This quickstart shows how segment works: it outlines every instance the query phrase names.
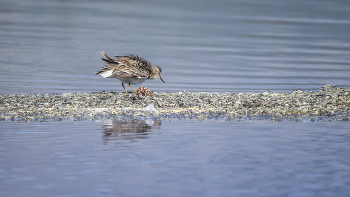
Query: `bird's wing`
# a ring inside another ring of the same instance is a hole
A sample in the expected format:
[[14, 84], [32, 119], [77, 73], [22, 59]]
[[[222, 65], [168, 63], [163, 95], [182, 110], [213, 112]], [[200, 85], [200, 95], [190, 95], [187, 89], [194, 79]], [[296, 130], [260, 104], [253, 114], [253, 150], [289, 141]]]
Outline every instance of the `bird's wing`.
[[141, 68], [142, 67], [147, 68], [145, 69], [149, 69], [151, 68], [151, 64], [145, 59], [136, 55], [130, 54], [123, 56], [115, 56], [117, 61], [121, 64], [123, 64], [127, 66], [136, 66]]

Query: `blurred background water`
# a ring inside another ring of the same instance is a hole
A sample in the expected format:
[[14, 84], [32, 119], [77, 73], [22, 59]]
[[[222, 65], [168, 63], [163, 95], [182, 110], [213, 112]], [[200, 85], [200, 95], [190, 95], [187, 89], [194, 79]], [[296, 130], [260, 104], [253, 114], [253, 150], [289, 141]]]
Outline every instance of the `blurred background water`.
[[[180, 0], [174, 1], [160, 0], [78, 1], [0, 0], [0, 94], [114, 91], [123, 92], [120, 81], [113, 79], [104, 79], [93, 74], [103, 66], [100, 52], [105, 51], [109, 56], [135, 53], [162, 67], [165, 85], [160, 80], [146, 81], [143, 85], [156, 92], [177, 91], [241, 92], [290, 91], [295, 89], [316, 90], [326, 83], [349, 89], [350, 53], [350, 2], [341, 0], [295, 0], [291, 1], [269, 0]], [[87, 122], [34, 122], [30, 123], [0, 122], [0, 196], [70, 196], [216, 196], [278, 196], [299, 197], [348, 196], [350, 192], [349, 121], [339, 122], [287, 122], [247, 121], [243, 122], [201, 121], [106, 120]]]
[[349, 80], [350, 72], [350, 2], [338, 0], [296, 0], [290, 1], [268, 0], [253, 0], [243, 1], [239, 0], [195, 1], [182, 0], [176, 1], [151, 0], [113, 1], [43, 1], [37, 0], [23, 1], [1, 0], [0, 8], [0, 94], [33, 93], [52, 93], [106, 91], [123, 91], [118, 79], [104, 79], [93, 74], [103, 66], [100, 53], [104, 51], [111, 56], [131, 53], [139, 55], [162, 67], [165, 85], [160, 80], [148, 81], [144, 85], [155, 91], [163, 92], [188, 91], [252, 92], [275, 91], [290, 91], [295, 89], [316, 90], [326, 83], [350, 89]]

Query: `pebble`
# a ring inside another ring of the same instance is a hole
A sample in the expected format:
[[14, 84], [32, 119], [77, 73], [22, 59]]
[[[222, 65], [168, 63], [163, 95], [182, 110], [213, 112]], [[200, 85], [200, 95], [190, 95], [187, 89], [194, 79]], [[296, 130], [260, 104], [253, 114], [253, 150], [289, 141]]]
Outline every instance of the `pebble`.
[[350, 117], [350, 90], [341, 88], [327, 84], [317, 91], [303, 91], [299, 89], [289, 93], [283, 92], [279, 93], [267, 91], [263, 93], [245, 93], [193, 92], [183, 91], [175, 93], [170, 92], [162, 93], [153, 92], [153, 96], [139, 96], [134, 93], [114, 92], [74, 93], [34, 95], [27, 94], [5, 95], [0, 94], [0, 121], [45, 121], [54, 120], [58, 121], [65, 120], [90, 120], [116, 118], [122, 117], [136, 119], [144, 118], [151, 119], [196, 119], [200, 120], [211, 119], [236, 120], [240, 121], [244, 119], [263, 119], [273, 121], [298, 121], [303, 119], [313, 121], [348, 121]]

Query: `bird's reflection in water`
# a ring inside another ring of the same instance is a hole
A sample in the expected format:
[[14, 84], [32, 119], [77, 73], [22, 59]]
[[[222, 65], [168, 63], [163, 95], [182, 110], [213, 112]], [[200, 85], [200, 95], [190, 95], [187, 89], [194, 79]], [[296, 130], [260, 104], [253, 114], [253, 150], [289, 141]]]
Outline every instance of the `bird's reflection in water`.
[[105, 141], [114, 140], [129, 140], [133, 141], [139, 139], [144, 139], [148, 138], [148, 133], [152, 130], [157, 130], [160, 128], [161, 122], [160, 120], [126, 120], [128, 121], [122, 120], [107, 120], [103, 121], [103, 136], [102, 136]]

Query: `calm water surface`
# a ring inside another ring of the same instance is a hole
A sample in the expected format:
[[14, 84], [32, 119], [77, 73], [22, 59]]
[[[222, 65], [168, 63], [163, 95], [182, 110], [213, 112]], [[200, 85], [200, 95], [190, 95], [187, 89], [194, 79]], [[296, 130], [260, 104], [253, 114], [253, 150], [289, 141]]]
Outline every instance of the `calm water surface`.
[[112, 120], [95, 122], [36, 122], [32, 123], [0, 122], [1, 131], [0, 136], [0, 196], [151, 196], [253, 196], [280, 196], [299, 197], [348, 196], [350, 192], [350, 143], [350, 122], [282, 122], [276, 123], [263, 121], [229, 122], [211, 121], [207, 122], [185, 121], [131, 121], [127, 122]]
[[287, 1], [273, 0], [247, 0], [189, 1], [185, 0], [173, 1], [150, 0], [144, 1], [41, 1], [37, 0], [25, 1], [2, 0], [0, 6], [0, 93], [6, 94], [29, 93], [52, 93], [106, 91], [123, 91], [119, 81], [115, 79], [104, 79], [93, 74], [103, 66], [100, 51], [104, 51], [111, 56], [132, 53], [137, 54], [162, 67], [165, 85], [159, 80], [147, 81], [144, 85], [155, 91], [166, 92], [182, 91], [261, 92], [266, 90], [277, 91], [290, 91], [298, 88], [309, 90], [315, 90], [327, 83], [349, 89], [350, 65], [350, 1], [310, 0], [306, 1], [300, 0]]

